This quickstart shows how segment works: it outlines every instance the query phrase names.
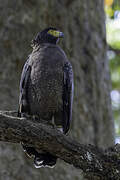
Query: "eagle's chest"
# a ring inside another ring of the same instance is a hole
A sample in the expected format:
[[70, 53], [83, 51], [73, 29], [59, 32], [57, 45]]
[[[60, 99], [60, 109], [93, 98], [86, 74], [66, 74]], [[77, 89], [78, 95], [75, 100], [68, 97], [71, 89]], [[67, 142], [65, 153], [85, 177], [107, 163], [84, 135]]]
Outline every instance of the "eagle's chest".
[[48, 112], [51, 111], [56, 111], [62, 106], [62, 102], [63, 84], [63, 63], [62, 61], [58, 61], [54, 58], [50, 60], [51, 59], [46, 58], [42, 59], [37, 58], [32, 67], [30, 79], [30, 84], [29, 99], [31, 99], [30, 103], [32, 107], [32, 109], [38, 110], [42, 109], [42, 113], [44, 111]]
[[55, 90], [57, 91], [60, 87], [60, 90], [63, 83], [63, 62], [58, 61], [55, 59], [48, 60], [50, 59], [47, 59], [49, 58], [41, 60], [37, 59], [35, 63], [33, 64], [31, 74], [31, 81], [32, 85], [39, 89], [40, 90], [48, 92], [52, 95], [52, 92], [55, 92]]

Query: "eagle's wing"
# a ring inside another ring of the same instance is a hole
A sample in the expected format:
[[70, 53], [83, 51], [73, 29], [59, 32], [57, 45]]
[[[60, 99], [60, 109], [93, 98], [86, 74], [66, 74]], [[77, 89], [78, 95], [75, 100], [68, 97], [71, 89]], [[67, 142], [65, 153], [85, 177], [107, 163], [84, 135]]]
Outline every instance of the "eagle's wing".
[[64, 71], [63, 86], [63, 129], [64, 133], [67, 133], [69, 129], [72, 116], [72, 111], [73, 95], [73, 73], [71, 64], [68, 62], [66, 63], [65, 63], [64, 67]]
[[23, 69], [20, 82], [20, 89], [19, 104], [18, 115], [20, 118], [22, 113], [27, 113], [29, 112], [29, 108], [27, 100], [27, 94], [28, 86], [28, 82], [30, 75], [31, 71], [31, 67], [28, 62], [29, 62], [29, 59], [28, 59], [25, 64], [23, 68]]

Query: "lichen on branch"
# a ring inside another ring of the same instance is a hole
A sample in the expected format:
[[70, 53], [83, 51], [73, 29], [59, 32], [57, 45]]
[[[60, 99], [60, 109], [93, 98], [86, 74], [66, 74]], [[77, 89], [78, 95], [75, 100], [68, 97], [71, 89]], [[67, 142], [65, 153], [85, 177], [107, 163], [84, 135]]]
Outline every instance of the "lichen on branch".
[[13, 143], [18, 143], [23, 142], [28, 145], [33, 146], [39, 151], [45, 151], [49, 152], [54, 155], [77, 168], [82, 169], [87, 179], [93, 179], [91, 180], [98, 179], [108, 180], [110, 179], [119, 180], [120, 178], [120, 145], [118, 144], [113, 147], [109, 148], [105, 150], [102, 149], [89, 144], [90, 145], [85, 145], [81, 144], [75, 140], [70, 138], [70, 137], [63, 134], [56, 129], [52, 126], [42, 123], [36, 123], [29, 119], [23, 118], [19, 118], [17, 117], [17, 113], [14, 111], [0, 111], [0, 141], [8, 142]]

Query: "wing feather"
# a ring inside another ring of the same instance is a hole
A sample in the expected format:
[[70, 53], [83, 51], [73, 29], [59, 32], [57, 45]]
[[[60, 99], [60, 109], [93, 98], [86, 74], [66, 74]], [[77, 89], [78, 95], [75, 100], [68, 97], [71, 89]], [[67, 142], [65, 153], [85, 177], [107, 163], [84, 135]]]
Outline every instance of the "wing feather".
[[31, 71], [31, 67], [28, 62], [29, 62], [29, 59], [28, 59], [25, 64], [23, 68], [23, 69], [20, 82], [20, 89], [19, 104], [18, 115], [20, 118], [22, 113], [27, 113], [29, 112], [29, 108], [27, 98], [28, 82], [30, 75]]
[[71, 64], [68, 61], [66, 64], [65, 62], [64, 68], [64, 72], [63, 87], [63, 127], [64, 133], [67, 133], [70, 127], [70, 124], [72, 116], [72, 111], [73, 95], [73, 73]]

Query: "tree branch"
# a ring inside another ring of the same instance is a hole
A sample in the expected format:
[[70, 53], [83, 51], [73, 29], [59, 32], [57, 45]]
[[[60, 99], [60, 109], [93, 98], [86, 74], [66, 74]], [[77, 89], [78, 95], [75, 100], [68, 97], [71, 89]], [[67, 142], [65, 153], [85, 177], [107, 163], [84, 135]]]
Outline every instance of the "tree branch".
[[114, 51], [116, 55], [118, 55], [119, 57], [120, 53], [120, 49], [116, 49], [111, 46], [108, 46], [108, 50]]
[[118, 144], [111, 148], [106, 149], [108, 150], [103, 150], [92, 145], [84, 145], [77, 142], [69, 137], [64, 135], [56, 129], [53, 127], [49, 125], [41, 123], [35, 123], [29, 119], [21, 118], [16, 117], [16, 112], [10, 111], [1, 111], [0, 114], [0, 141], [15, 143], [25, 142], [28, 145], [33, 146], [38, 150], [43, 150], [49, 152], [54, 155], [68, 163], [71, 164], [77, 168], [82, 169], [86, 176], [86, 178], [94, 180], [101, 179], [103, 179], [108, 180], [106, 179], [116, 180], [120, 179], [120, 145]]

